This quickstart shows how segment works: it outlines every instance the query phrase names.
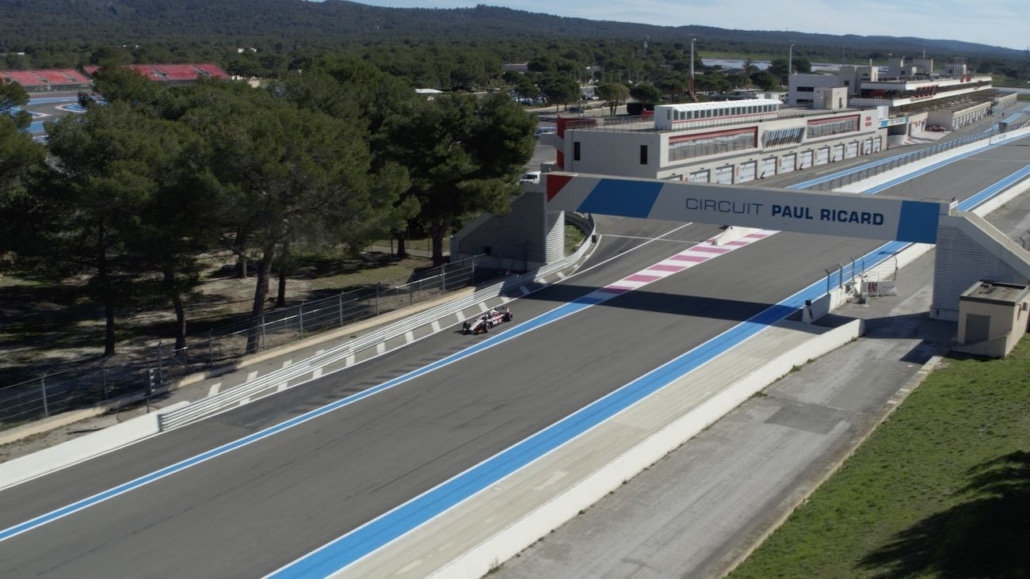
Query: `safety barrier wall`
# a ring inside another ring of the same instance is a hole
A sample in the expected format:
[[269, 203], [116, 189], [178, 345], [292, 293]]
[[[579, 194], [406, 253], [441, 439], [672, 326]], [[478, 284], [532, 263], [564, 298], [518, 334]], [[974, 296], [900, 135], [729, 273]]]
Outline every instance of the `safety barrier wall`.
[[143, 439], [159, 432], [159, 417], [166, 412], [172, 412], [186, 406], [189, 402], [180, 402], [156, 412], [147, 414], [46, 449], [0, 464], [0, 490], [7, 488]]
[[162, 431], [181, 427], [232, 407], [323, 367], [345, 360], [350, 356], [453, 315], [455, 324], [473, 316], [466, 316], [462, 311], [490, 299], [501, 297], [528, 284], [544, 279], [578, 263], [592, 247], [593, 222], [590, 218], [590, 235], [577, 251], [560, 261], [533, 272], [511, 277], [476, 292], [470, 296], [441, 305], [414, 316], [371, 332], [325, 352], [263, 376], [246, 384], [197, 402], [185, 408], [162, 415], [160, 419], [160, 427]]

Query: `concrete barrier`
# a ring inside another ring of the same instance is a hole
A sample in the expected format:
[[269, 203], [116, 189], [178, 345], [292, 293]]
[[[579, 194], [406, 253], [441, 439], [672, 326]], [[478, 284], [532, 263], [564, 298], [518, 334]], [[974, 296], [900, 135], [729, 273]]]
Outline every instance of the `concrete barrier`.
[[0, 490], [19, 484], [136, 442], [158, 433], [158, 414], [184, 407], [189, 402], [181, 402], [165, 408], [83, 436], [55, 446], [0, 464]]

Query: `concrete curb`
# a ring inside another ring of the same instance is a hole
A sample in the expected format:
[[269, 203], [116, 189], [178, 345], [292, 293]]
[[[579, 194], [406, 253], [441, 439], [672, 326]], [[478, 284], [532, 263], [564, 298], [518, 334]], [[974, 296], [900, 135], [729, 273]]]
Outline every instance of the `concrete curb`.
[[104, 414], [145, 399], [145, 394], [141, 392], [123, 396], [100, 403], [92, 407], [66, 412], [21, 426], [0, 432], [0, 445], [10, 444], [31, 436], [51, 431], [76, 422]]
[[130, 420], [34, 453], [11, 460], [0, 465], [0, 490], [8, 488], [95, 457], [118, 448], [129, 445], [159, 433], [158, 418], [160, 414], [186, 406], [189, 402], [181, 402], [162, 409]]

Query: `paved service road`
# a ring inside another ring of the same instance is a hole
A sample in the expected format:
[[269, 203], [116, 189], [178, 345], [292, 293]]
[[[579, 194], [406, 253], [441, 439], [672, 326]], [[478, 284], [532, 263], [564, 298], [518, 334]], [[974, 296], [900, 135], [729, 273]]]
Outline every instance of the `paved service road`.
[[[117, 576], [254, 576], [270, 572], [507, 447], [820, 278], [831, 264], [867, 252], [879, 243], [851, 239], [780, 234], [595, 307], [274, 436], [0, 543], [0, 576], [104, 577]], [[8, 527], [397, 376], [477, 342], [477, 337], [445, 333], [381, 358], [181, 430], [164, 435], [0, 493], [0, 529]], [[606, 219], [606, 236], [591, 262], [600, 266], [514, 304], [518, 323], [639, 270], [714, 234], [715, 227]], [[961, 183], [971, 193], [997, 180], [1003, 167], [1016, 169], [1018, 155], [1002, 146], [969, 163], [961, 174], [926, 186]], [[913, 186], [906, 193], [925, 195], [923, 187]]]

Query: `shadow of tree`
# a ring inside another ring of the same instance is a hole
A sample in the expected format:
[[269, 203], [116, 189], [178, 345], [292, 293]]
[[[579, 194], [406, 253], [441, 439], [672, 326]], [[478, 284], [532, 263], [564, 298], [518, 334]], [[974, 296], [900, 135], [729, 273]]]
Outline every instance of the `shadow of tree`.
[[970, 496], [969, 500], [946, 511], [929, 517], [897, 535], [894, 541], [864, 558], [859, 565], [883, 578], [896, 578], [930, 574], [942, 577], [982, 578], [1030, 577], [1030, 452], [1017, 451], [979, 465], [969, 470], [971, 481], [956, 494]]

